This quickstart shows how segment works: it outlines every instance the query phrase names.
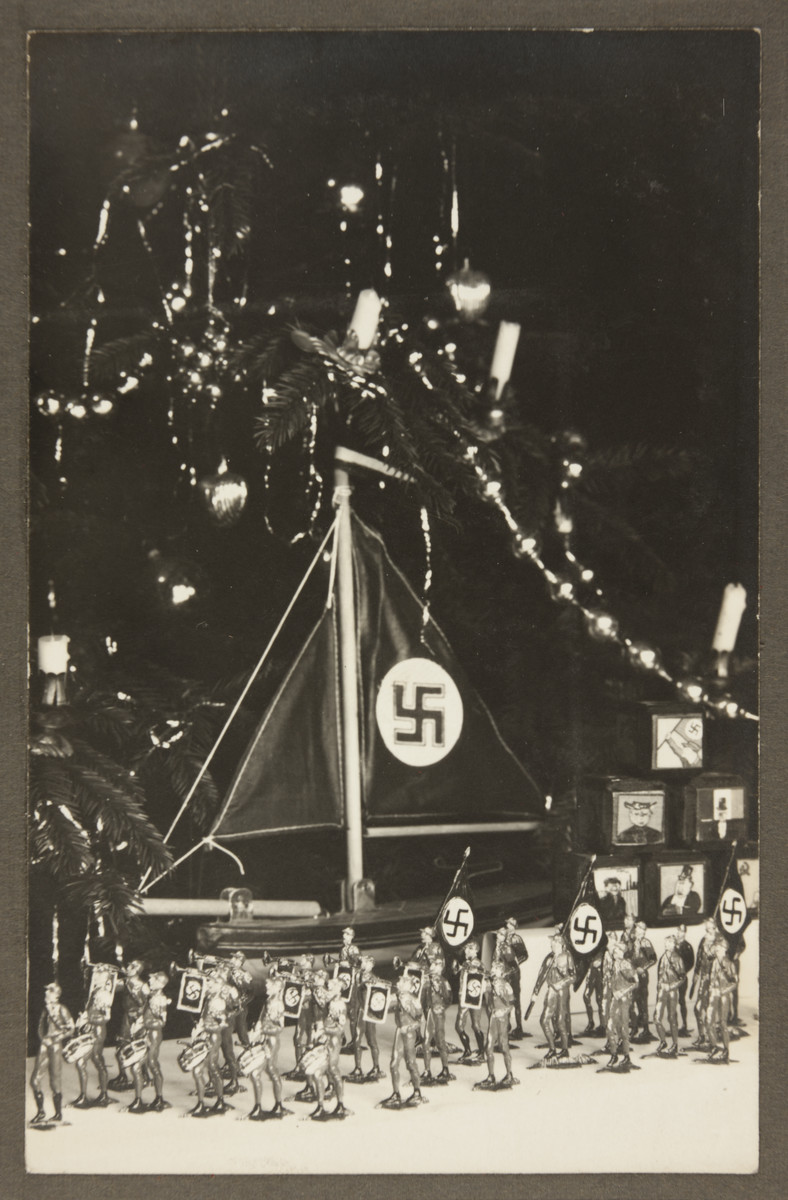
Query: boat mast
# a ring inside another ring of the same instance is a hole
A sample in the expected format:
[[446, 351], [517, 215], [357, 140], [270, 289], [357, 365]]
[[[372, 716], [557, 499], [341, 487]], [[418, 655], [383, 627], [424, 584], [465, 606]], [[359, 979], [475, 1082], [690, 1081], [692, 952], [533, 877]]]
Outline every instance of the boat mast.
[[348, 471], [336, 464], [334, 474], [334, 501], [337, 512], [337, 577], [342, 737], [342, 768], [346, 841], [346, 871], [344, 905], [349, 912], [374, 907], [374, 884], [364, 878], [361, 767], [359, 728], [359, 692], [351, 517], [352, 513], [350, 499], [352, 488]]

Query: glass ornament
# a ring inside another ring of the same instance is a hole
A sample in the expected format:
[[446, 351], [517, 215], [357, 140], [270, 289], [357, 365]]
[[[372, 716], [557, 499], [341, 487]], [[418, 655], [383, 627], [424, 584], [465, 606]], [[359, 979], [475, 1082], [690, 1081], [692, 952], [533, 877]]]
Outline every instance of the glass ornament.
[[42, 415], [51, 417], [58, 416], [63, 412], [66, 402], [63, 394], [46, 388], [45, 390], [37, 394], [34, 402], [37, 409]]
[[229, 471], [227, 461], [223, 458], [216, 474], [202, 478], [199, 482], [200, 493], [207, 510], [218, 525], [227, 526], [234, 524], [239, 518], [246, 504], [248, 492], [246, 480], [241, 476]]
[[446, 284], [456, 309], [463, 320], [472, 321], [482, 316], [488, 307], [491, 296], [491, 283], [489, 277], [483, 272], [471, 269], [468, 259], [465, 259], [462, 268], [450, 275], [447, 279]]
[[601, 609], [586, 610], [585, 615], [588, 633], [590, 637], [597, 641], [611, 641], [616, 639], [619, 628], [619, 623], [615, 617]]
[[628, 641], [625, 648], [627, 656], [632, 665], [646, 671], [660, 672], [662, 666], [661, 656], [658, 650], [641, 641]]
[[704, 686], [701, 680], [694, 678], [686, 678], [677, 681], [676, 686], [679, 693], [683, 698], [694, 704], [700, 703], [704, 697]]

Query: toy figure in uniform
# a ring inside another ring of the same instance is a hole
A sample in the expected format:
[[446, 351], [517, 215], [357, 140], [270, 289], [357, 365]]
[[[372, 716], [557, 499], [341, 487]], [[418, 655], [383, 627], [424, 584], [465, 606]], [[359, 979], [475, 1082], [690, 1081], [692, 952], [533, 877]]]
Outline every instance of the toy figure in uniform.
[[155, 1098], [147, 1107], [148, 1112], [161, 1112], [168, 1106], [163, 1097], [163, 1076], [160, 1063], [160, 1050], [167, 1017], [167, 1010], [171, 1002], [163, 992], [169, 981], [166, 972], [154, 972], [149, 976], [148, 985], [150, 990], [142, 1016], [142, 1027], [147, 1045], [145, 1062], [155, 1090]]
[[[721, 937], [713, 946], [709, 976], [708, 1006], [706, 1017], [706, 1028], [711, 1048], [707, 1060], [728, 1063], [730, 1034], [728, 1028], [731, 999], [737, 980], [736, 969], [729, 956], [727, 941]], [[721, 1035], [723, 1046], [721, 1050], [718, 1035]]]
[[343, 1092], [344, 1086], [340, 1063], [343, 1033], [347, 1019], [348, 1003], [342, 992], [342, 982], [338, 979], [333, 979], [328, 982], [327, 991], [329, 998], [328, 1008], [325, 1016], [324, 1027], [327, 1038], [328, 1060], [326, 1073], [336, 1096], [337, 1104], [330, 1116], [339, 1118], [349, 1115], [343, 1103]]
[[214, 973], [221, 983], [221, 995], [225, 1005], [225, 1018], [220, 1031], [221, 1050], [225, 1065], [221, 1076], [229, 1082], [223, 1090], [226, 1095], [236, 1094], [240, 1089], [238, 1064], [233, 1039], [237, 1021], [241, 1008], [241, 997], [238, 989], [232, 982], [230, 961], [222, 960], [214, 969]]
[[509, 917], [502, 928], [497, 931], [493, 960], [500, 959], [504, 965], [504, 977], [511, 987], [514, 995], [514, 1027], [510, 1032], [510, 1038], [521, 1038], [525, 1036], [522, 1024], [521, 993], [521, 981], [520, 966], [528, 960], [528, 953], [522, 938], [517, 932], [517, 923], [515, 917]]
[[[198, 1103], [191, 1111], [192, 1116], [205, 1117], [215, 1113], [221, 1114], [229, 1110], [224, 1098], [225, 1091], [219, 1064], [219, 1056], [222, 1040], [222, 1032], [227, 1026], [227, 1005], [224, 982], [220, 972], [209, 973], [206, 983], [206, 996], [200, 1018], [193, 1032], [193, 1040], [204, 1038], [208, 1045], [208, 1054], [194, 1069], [193, 1073], [197, 1090]], [[209, 1109], [205, 1104], [206, 1093], [209, 1083], [215, 1091], [217, 1099], [213, 1107]]]
[[[463, 963], [455, 962], [454, 967], [455, 973], [459, 973], [459, 993], [460, 999], [455, 1025], [455, 1029], [463, 1048], [463, 1053], [458, 1062], [473, 1065], [483, 1060], [485, 1044], [485, 1036], [480, 1023], [480, 1009], [462, 1007], [462, 998], [465, 994], [465, 978], [470, 971], [483, 972], [483, 966], [479, 957], [480, 949], [478, 942], [471, 940], [464, 945], [464, 958]], [[471, 1029], [477, 1044], [477, 1051], [473, 1051], [467, 1029], [468, 1018], [470, 1018]]]
[[242, 951], [234, 951], [230, 957], [229, 982], [238, 991], [239, 1005], [232, 1023], [232, 1027], [237, 1035], [240, 1043], [245, 1048], [249, 1047], [248, 1020], [248, 1009], [252, 994], [252, 988], [253, 980], [252, 976], [245, 968], [246, 959]]
[[[331, 999], [328, 975], [327, 971], [321, 968], [313, 972], [311, 988], [312, 1002], [312, 1022], [309, 1042], [302, 1056], [297, 1062], [297, 1072], [303, 1072], [306, 1078], [305, 1087], [295, 1095], [295, 1100], [308, 1101], [314, 1098], [318, 1098], [318, 1109], [316, 1115], [323, 1111], [323, 1101], [315, 1090], [314, 1079], [322, 1072], [324, 1095], [328, 1066], [328, 1041], [325, 1029], [325, 1024]], [[304, 1064], [308, 1061], [311, 1065], [312, 1071], [311, 1075]], [[316, 1054], [311, 1054], [313, 1047], [317, 1047]], [[321, 1066], [323, 1058], [325, 1058], [325, 1065]]]
[[721, 935], [713, 918], [708, 918], [704, 923], [704, 935], [698, 947], [693, 977], [690, 989], [690, 999], [697, 993], [694, 1009], [697, 1029], [697, 1038], [691, 1045], [696, 1049], [707, 1049], [711, 1041], [707, 1027], [706, 1018], [708, 1007], [710, 979], [714, 944]]
[[634, 944], [636, 927], [636, 919], [631, 913], [627, 913], [624, 919], [623, 928], [621, 935], [621, 939], [624, 949], [626, 957], [631, 957], [632, 948]]
[[322, 1022], [318, 1020], [313, 1027], [312, 1041], [299, 1063], [299, 1067], [304, 1073], [307, 1083], [304, 1092], [316, 1098], [318, 1106], [308, 1115], [315, 1120], [326, 1120], [329, 1115], [325, 1108], [326, 1085], [328, 1080], [329, 1058], [328, 1036]]
[[421, 943], [414, 956], [414, 960], [429, 969], [433, 962], [440, 962], [441, 972], [445, 971], [445, 956], [442, 946], [435, 936], [435, 930], [431, 927], [423, 927], [420, 931], [420, 939]]
[[119, 1074], [108, 1082], [109, 1090], [121, 1091], [130, 1090], [134, 1085], [121, 1058], [120, 1048], [131, 1040], [131, 1025], [140, 1018], [147, 998], [148, 988], [143, 978], [144, 966], [142, 961], [135, 959], [127, 964], [118, 981], [117, 989], [121, 994], [121, 1020], [117, 1038], [116, 1056], [118, 1065]]
[[[604, 1030], [603, 966], [604, 952], [599, 952], [591, 961], [588, 968], [583, 994], [583, 998], [588, 1020], [582, 1034], [591, 1036], [603, 1034]], [[599, 1024], [595, 1026], [594, 1019], [593, 1005], [595, 999], [599, 1018]]]
[[[92, 1103], [105, 1108], [110, 1102], [107, 1090], [108, 1084], [108, 1072], [103, 1053], [106, 1038], [108, 1014], [96, 996], [89, 995], [87, 1009], [77, 1018], [77, 1028], [79, 1032], [90, 1033], [94, 1041], [89, 1054], [79, 1058], [75, 1063], [79, 1078], [80, 1090], [78, 1098], [73, 1102], [73, 1106], [79, 1108], [88, 1108]], [[88, 1062], [92, 1063], [96, 1069], [99, 1082], [99, 1095], [94, 1102], [89, 1101], [87, 1094], [87, 1070]]]
[[676, 930], [676, 950], [682, 960], [684, 968], [684, 975], [680, 982], [678, 992], [678, 1001], [681, 1017], [681, 1024], [678, 1031], [679, 1036], [688, 1036], [689, 1032], [687, 1025], [687, 993], [689, 982], [689, 975], [695, 965], [695, 954], [692, 946], [686, 937], [687, 929], [686, 925], [680, 924]]
[[[297, 976], [305, 985], [305, 989], [301, 1008], [294, 1032], [294, 1046], [296, 1062], [298, 1062], [310, 1043], [312, 1030], [315, 1014], [315, 1004], [312, 989], [315, 977], [314, 964], [314, 954], [305, 954], [300, 957], [297, 964]], [[302, 1078], [301, 1072], [297, 1070], [288, 1075], [288, 1078]]]
[[[486, 1057], [488, 1074], [485, 1079], [474, 1085], [474, 1090], [490, 1090], [507, 1089], [520, 1082], [513, 1077], [511, 1052], [509, 1042], [509, 1025], [514, 1006], [514, 992], [506, 978], [504, 964], [500, 960], [492, 962], [490, 976], [485, 989], [485, 1001], [489, 1016], [489, 1024], [486, 1041]], [[496, 1081], [494, 1067], [494, 1055], [496, 1045], [500, 1045], [503, 1053], [506, 1072], [504, 1078], [500, 1082]]]
[[[443, 1086], [456, 1078], [449, 1071], [448, 1050], [445, 1033], [445, 1017], [446, 1009], [452, 998], [451, 987], [444, 977], [440, 960], [436, 957], [431, 960], [428, 975], [424, 985], [424, 999], [427, 1018], [424, 1037], [424, 1071], [421, 1077], [421, 1083], [428, 1085], [437, 1084]], [[434, 1079], [430, 1072], [431, 1046], [433, 1036], [442, 1065], [440, 1073]]]
[[[416, 1039], [421, 1027], [422, 1010], [420, 1001], [413, 993], [409, 977], [403, 974], [398, 979], [396, 985], [395, 1017], [396, 1026], [390, 1065], [390, 1070], [393, 1089], [392, 1095], [380, 1103], [380, 1107], [397, 1109], [406, 1106], [411, 1107], [427, 1102], [420, 1091], [420, 1078], [415, 1056]], [[400, 1089], [400, 1069], [403, 1057], [413, 1086], [413, 1093], [406, 1101], [402, 1100]]]
[[[666, 1057], [678, 1057], [678, 993], [681, 982], [687, 978], [683, 961], [677, 950], [677, 938], [670, 933], [665, 939], [665, 949], [657, 964], [657, 990], [654, 1020], [659, 1040], [656, 1054]], [[667, 1049], [666, 1019], [672, 1042], [670, 1050]]]
[[[352, 1029], [355, 1025], [356, 1021], [358, 1002], [357, 976], [361, 952], [355, 941], [355, 930], [349, 926], [342, 929], [342, 942], [336, 957], [329, 954], [324, 955], [324, 964], [327, 968], [335, 963], [348, 964], [352, 969], [352, 979], [349, 993], [345, 997], [348, 1002], [348, 1013]], [[347, 1054], [355, 1052], [355, 1047], [351, 1033], [351, 1038], [344, 1046], [342, 1052]]]
[[45, 1002], [38, 1025], [38, 1034], [40, 1045], [30, 1082], [37, 1106], [37, 1113], [32, 1119], [32, 1124], [42, 1124], [48, 1121], [44, 1109], [43, 1079], [46, 1072], [48, 1074], [54, 1108], [53, 1120], [62, 1121], [62, 1081], [63, 1045], [75, 1032], [73, 1019], [68, 1009], [60, 1002], [61, 986], [53, 982], [45, 987]]
[[[282, 1081], [278, 1066], [278, 1053], [281, 1034], [284, 1028], [285, 1016], [283, 997], [285, 982], [283, 978], [273, 975], [266, 982], [266, 1001], [251, 1034], [250, 1043], [252, 1047], [262, 1046], [264, 1055], [259, 1065], [249, 1072], [254, 1094], [254, 1105], [249, 1115], [251, 1120], [262, 1120], [268, 1117], [281, 1118], [290, 1112], [282, 1104]], [[262, 1079], [264, 1071], [273, 1085], [275, 1103], [274, 1107], [267, 1115], [262, 1108]]]
[[[610, 986], [611, 990], [607, 1029], [607, 1048], [610, 1054], [607, 1069], [616, 1068], [626, 1071], [631, 1065], [630, 1052], [630, 1011], [633, 995], [638, 985], [639, 977], [635, 967], [626, 957], [623, 942], [615, 941], [612, 947], [612, 972]], [[623, 1059], [618, 1055], [623, 1050]]]
[[631, 961], [637, 972], [639, 980], [634, 999], [633, 1030], [633, 1041], [642, 1044], [654, 1040], [649, 1028], [648, 981], [648, 971], [656, 964], [657, 956], [653, 946], [647, 936], [647, 928], [644, 922], [638, 921], [635, 926], [634, 937], [631, 952]]
[[[546, 993], [540, 1023], [548, 1044], [546, 1060], [568, 1059], [570, 1035], [570, 988], [574, 978], [574, 967], [561, 933], [554, 933], [550, 939], [551, 950], [543, 961], [534, 987], [532, 999], [536, 998], [542, 986], [546, 983]], [[561, 1050], [557, 1051], [556, 1032], [560, 1038]]]
[[[359, 965], [358, 990], [358, 1000], [355, 1023], [352, 1034], [354, 1049], [355, 1066], [349, 1077], [355, 1081], [374, 1082], [384, 1077], [380, 1067], [376, 1022], [365, 1020], [363, 1016], [366, 1006], [368, 991], [374, 985], [380, 982], [373, 974], [375, 961], [372, 956], [362, 955]], [[369, 1048], [372, 1059], [372, 1066], [365, 1076], [361, 1066], [364, 1038]]]

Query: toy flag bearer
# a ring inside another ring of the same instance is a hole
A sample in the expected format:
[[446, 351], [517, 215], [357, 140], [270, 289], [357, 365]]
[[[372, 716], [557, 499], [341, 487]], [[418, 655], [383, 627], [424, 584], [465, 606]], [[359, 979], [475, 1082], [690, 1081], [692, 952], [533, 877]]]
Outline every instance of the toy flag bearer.
[[30, 1082], [37, 1105], [37, 1112], [32, 1120], [32, 1124], [44, 1124], [47, 1120], [44, 1109], [44, 1097], [42, 1089], [44, 1074], [48, 1072], [54, 1108], [53, 1120], [61, 1121], [63, 1043], [74, 1034], [74, 1022], [68, 1009], [60, 1003], [61, 989], [57, 983], [50, 983], [45, 989], [45, 1005], [40, 1018], [38, 1028], [40, 1047]]
[[528, 960], [528, 953], [522, 938], [517, 932], [517, 923], [515, 917], [509, 917], [502, 928], [497, 931], [494, 958], [501, 960], [504, 966], [504, 977], [511, 987], [514, 995], [514, 1028], [509, 1032], [512, 1039], [525, 1037], [522, 1025], [520, 966]]
[[[511, 1052], [509, 1044], [509, 1024], [514, 1005], [514, 991], [505, 978], [505, 969], [502, 961], [494, 961], [491, 966], [489, 980], [486, 993], [486, 1003], [489, 1014], [489, 1025], [486, 1044], [486, 1052], [488, 1075], [484, 1080], [474, 1085], [474, 1090], [498, 1090], [510, 1088], [519, 1082], [513, 1075]], [[495, 1078], [494, 1065], [495, 1046], [501, 1044], [506, 1070], [504, 1078], [498, 1083]]]
[[[736, 967], [730, 959], [726, 942], [721, 938], [714, 946], [710, 972], [709, 997], [706, 1021], [706, 1026], [711, 1046], [707, 1061], [729, 1063], [729, 1041], [728, 1018], [730, 1014], [732, 996], [737, 984]], [[718, 1034], [722, 1036], [723, 1048], [720, 1047]]]
[[[540, 1024], [547, 1040], [548, 1050], [545, 1061], [569, 1059], [570, 1023], [570, 987], [574, 978], [574, 967], [562, 935], [556, 931], [550, 939], [550, 952], [543, 961], [535, 984], [529, 1011], [542, 986], [546, 983], [546, 992]], [[557, 1050], [557, 1034], [562, 1048]]]
[[[484, 977], [484, 968], [479, 956], [480, 949], [478, 941], [468, 941], [464, 948], [464, 961], [460, 964], [455, 964], [455, 971], [459, 973], [459, 998], [455, 1029], [463, 1048], [459, 1063], [474, 1065], [482, 1061], [484, 1055], [485, 1037], [480, 1024], [480, 1016]], [[470, 1038], [467, 1032], [467, 1021], [470, 1016], [471, 1030], [477, 1042], [477, 1050], [472, 1050]]]
[[[668, 935], [665, 940], [665, 950], [658, 963], [657, 972], [657, 993], [654, 1020], [659, 1040], [656, 1054], [662, 1057], [678, 1058], [678, 994], [681, 982], [686, 978], [684, 964], [677, 950], [677, 938], [673, 935]], [[666, 1021], [669, 1029], [672, 1043], [668, 1051], [667, 1043]]]
[[[413, 1107], [427, 1102], [420, 1091], [420, 1078], [415, 1056], [416, 1039], [420, 1029], [422, 1012], [420, 1000], [413, 992], [410, 978], [406, 973], [399, 977], [396, 986], [396, 1027], [390, 1066], [393, 1091], [390, 1097], [380, 1103], [379, 1107], [394, 1109], [405, 1107]], [[413, 1094], [404, 1102], [400, 1090], [400, 1068], [403, 1057], [413, 1086]]]

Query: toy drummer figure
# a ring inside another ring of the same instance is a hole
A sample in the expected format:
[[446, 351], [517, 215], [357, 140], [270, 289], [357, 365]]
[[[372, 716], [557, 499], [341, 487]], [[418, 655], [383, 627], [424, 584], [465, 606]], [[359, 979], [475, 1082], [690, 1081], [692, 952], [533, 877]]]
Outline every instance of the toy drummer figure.
[[230, 957], [229, 981], [238, 993], [238, 1007], [232, 1022], [232, 1028], [237, 1035], [241, 1045], [245, 1048], [249, 1047], [248, 1018], [248, 1009], [252, 996], [253, 977], [245, 968], [246, 961], [245, 956], [241, 950], [232, 953]]
[[[351, 1029], [355, 1027], [357, 1014], [358, 1002], [357, 974], [361, 955], [361, 951], [355, 942], [355, 930], [349, 926], [342, 929], [342, 942], [337, 957], [328, 954], [324, 956], [324, 965], [328, 967], [334, 964], [343, 964], [350, 967], [352, 972], [350, 986], [344, 995], [348, 1002], [348, 1011], [351, 1024]], [[351, 1040], [345, 1044], [341, 1052], [348, 1054], [355, 1052], [355, 1046], [351, 1033]]]
[[30, 1082], [37, 1107], [36, 1115], [32, 1119], [32, 1124], [44, 1124], [49, 1119], [45, 1116], [43, 1086], [44, 1074], [48, 1073], [54, 1108], [53, 1121], [62, 1121], [62, 1081], [63, 1045], [75, 1032], [74, 1021], [68, 1009], [60, 1002], [61, 992], [60, 985], [54, 982], [45, 987], [45, 1003], [38, 1024], [39, 1049]]
[[[546, 983], [546, 993], [540, 1023], [548, 1044], [548, 1052], [545, 1056], [545, 1061], [569, 1059], [570, 1023], [570, 987], [574, 978], [574, 967], [562, 935], [556, 931], [550, 939], [551, 950], [541, 965], [532, 996], [534, 1002], [542, 986]], [[557, 1049], [556, 1032], [560, 1038], [561, 1050]]]
[[[449, 1066], [448, 1049], [445, 1033], [445, 1020], [446, 1008], [452, 998], [451, 987], [443, 975], [443, 969], [440, 960], [436, 957], [431, 960], [428, 975], [424, 985], [424, 1002], [427, 1018], [424, 1039], [424, 1071], [421, 1077], [422, 1085], [445, 1085], [456, 1078], [450, 1073]], [[433, 1078], [430, 1070], [431, 1050], [431, 1043], [433, 1036], [435, 1041], [442, 1066], [440, 1073]]]
[[[721, 937], [714, 944], [709, 975], [709, 996], [706, 1020], [706, 1028], [711, 1048], [706, 1061], [729, 1063], [729, 1039], [728, 1018], [730, 1014], [732, 997], [737, 981], [736, 968], [730, 957], [726, 940]], [[720, 1035], [724, 1047], [720, 1047], [718, 1034]]]
[[630, 1012], [633, 995], [638, 985], [639, 977], [635, 968], [625, 956], [624, 944], [617, 940], [612, 947], [612, 971], [610, 985], [610, 1003], [607, 1026], [607, 1049], [611, 1055], [605, 1069], [627, 1072], [631, 1067], [630, 1026]]
[[[249, 1115], [251, 1120], [263, 1120], [269, 1117], [281, 1119], [291, 1111], [284, 1108], [282, 1101], [282, 1081], [278, 1066], [278, 1053], [281, 1034], [284, 1028], [285, 1016], [283, 997], [285, 982], [283, 978], [275, 975], [266, 980], [266, 1001], [251, 1035], [249, 1053], [261, 1047], [263, 1053], [259, 1064], [248, 1072], [254, 1092], [254, 1106]], [[275, 1102], [274, 1107], [268, 1114], [262, 1110], [262, 1077], [264, 1072], [272, 1083]]]
[[634, 997], [633, 1041], [642, 1044], [652, 1041], [653, 1037], [649, 1029], [648, 982], [648, 971], [655, 965], [657, 958], [654, 948], [647, 936], [647, 928], [644, 922], [638, 921], [635, 927], [630, 959], [637, 972], [639, 981]]
[[714, 955], [713, 947], [720, 936], [716, 923], [713, 918], [708, 918], [704, 923], [704, 935], [699, 944], [690, 992], [690, 999], [697, 993], [694, 1009], [697, 1031], [697, 1037], [691, 1046], [696, 1049], [710, 1049], [711, 1041], [706, 1020], [709, 1003], [709, 995], [711, 968]]
[[678, 990], [678, 1001], [681, 1017], [681, 1024], [678, 1030], [679, 1036], [685, 1037], [689, 1035], [687, 1023], [687, 993], [689, 982], [689, 975], [695, 965], [695, 954], [692, 946], [686, 937], [687, 929], [686, 924], [680, 924], [676, 930], [676, 951], [682, 960], [684, 968], [684, 974], [680, 982]]
[[[355, 1022], [352, 1033], [354, 1049], [355, 1064], [349, 1078], [355, 1082], [374, 1082], [384, 1077], [380, 1067], [376, 1022], [364, 1019], [371, 987], [382, 984], [373, 974], [375, 961], [372, 956], [362, 955], [359, 962], [358, 993], [358, 1001]], [[372, 1059], [372, 1068], [365, 1075], [361, 1066], [364, 1038], [369, 1048]]]
[[[659, 960], [657, 968], [657, 992], [654, 1019], [659, 1041], [656, 1053], [662, 1057], [678, 1058], [678, 993], [681, 982], [687, 978], [684, 964], [677, 950], [677, 938], [670, 933], [665, 939], [665, 949]], [[672, 1043], [668, 1051], [667, 1044], [666, 1020], [669, 1029]]]
[[148, 986], [143, 979], [144, 965], [142, 961], [135, 959], [128, 963], [118, 981], [117, 988], [121, 993], [122, 1014], [117, 1040], [116, 1056], [118, 1065], [119, 1074], [107, 1083], [110, 1090], [121, 1091], [130, 1090], [134, 1085], [120, 1054], [121, 1047], [131, 1040], [131, 1026], [141, 1018], [148, 994]]
[[[390, 1070], [393, 1089], [392, 1095], [380, 1103], [379, 1107], [394, 1109], [405, 1107], [413, 1107], [427, 1102], [420, 1091], [420, 1079], [415, 1054], [416, 1041], [421, 1025], [422, 1009], [419, 999], [414, 995], [409, 977], [403, 973], [396, 982], [396, 1027], [390, 1065]], [[403, 1057], [413, 1086], [413, 1092], [407, 1100], [403, 1101], [400, 1090], [400, 1069]]]
[[[590, 961], [583, 993], [583, 1000], [588, 1018], [586, 1026], [581, 1035], [592, 1036], [600, 1036], [604, 1034], [604, 995], [603, 966], [604, 952], [600, 952]], [[599, 1023], [595, 1026], [593, 1005], [596, 1001]]]
[[328, 1036], [321, 1022], [317, 1022], [313, 1028], [312, 1043], [302, 1057], [298, 1065], [303, 1072], [307, 1081], [307, 1086], [304, 1090], [307, 1097], [314, 1096], [317, 1101], [317, 1107], [309, 1114], [312, 1120], [326, 1120], [330, 1115], [325, 1108], [326, 1087], [328, 1080], [329, 1058]]
[[520, 966], [528, 960], [528, 953], [522, 938], [517, 932], [517, 923], [515, 917], [509, 917], [502, 928], [497, 931], [493, 960], [500, 959], [504, 966], [504, 977], [511, 987], [514, 995], [514, 1027], [510, 1032], [510, 1038], [521, 1038], [526, 1036], [522, 1026], [521, 993], [521, 981]]
[[147, 1107], [147, 1112], [160, 1112], [169, 1106], [163, 1098], [163, 1076], [160, 1063], [160, 1051], [168, 1008], [171, 1002], [164, 992], [169, 980], [166, 972], [159, 971], [151, 974], [148, 981], [149, 991], [142, 1018], [142, 1029], [146, 1043], [146, 1055], [144, 1061], [155, 1090], [155, 1098]]
[[[474, 1085], [474, 1090], [498, 1090], [511, 1088], [520, 1081], [513, 1077], [511, 1052], [509, 1042], [509, 1025], [514, 1006], [514, 990], [505, 977], [505, 967], [503, 962], [499, 960], [492, 963], [488, 982], [485, 991], [485, 999], [489, 1017], [489, 1024], [486, 1042], [486, 1055], [488, 1074], [485, 1079]], [[494, 1067], [494, 1055], [497, 1044], [502, 1049], [506, 1071], [504, 1078], [500, 1082], [496, 1081]]]
[[224, 1020], [220, 1032], [220, 1044], [225, 1066], [222, 1076], [228, 1078], [228, 1085], [224, 1089], [224, 1094], [232, 1095], [240, 1091], [238, 1065], [233, 1040], [233, 1034], [241, 1007], [241, 998], [238, 989], [231, 981], [231, 963], [223, 959], [212, 972], [220, 982], [221, 987], [220, 994], [225, 1006]]
[[[224, 1098], [225, 1091], [219, 1064], [219, 1056], [223, 1031], [227, 1026], [227, 1007], [224, 982], [219, 972], [210, 972], [206, 982], [206, 997], [201, 1016], [193, 1032], [193, 1040], [204, 1039], [209, 1047], [205, 1058], [198, 1062], [193, 1071], [197, 1092], [197, 1104], [191, 1111], [192, 1116], [202, 1118], [215, 1114], [222, 1114], [229, 1110]], [[206, 1092], [209, 1082], [215, 1090], [217, 1098], [212, 1108], [208, 1108], [205, 1103]]]
[[327, 1039], [328, 1060], [326, 1074], [335, 1092], [337, 1103], [330, 1117], [342, 1118], [349, 1114], [343, 1103], [344, 1087], [340, 1064], [343, 1033], [347, 1019], [348, 1001], [343, 995], [343, 985], [341, 980], [337, 978], [329, 981], [326, 989], [329, 1000], [324, 1022], [324, 1027]]
[[[328, 1058], [327, 1036], [325, 1032], [325, 1024], [331, 999], [328, 975], [327, 971], [321, 968], [313, 972], [310, 990], [312, 1015], [309, 1039], [306, 1048], [296, 1064], [296, 1070], [292, 1078], [306, 1077], [306, 1086], [294, 1096], [296, 1100], [305, 1102], [317, 1097], [320, 1112], [323, 1111], [323, 1101], [315, 1090], [314, 1080], [319, 1072], [327, 1082]], [[308, 1060], [315, 1067], [311, 1074], [305, 1065]], [[318, 1053], [311, 1055], [312, 1048], [318, 1045]], [[326, 1065], [319, 1066], [324, 1056]]]
[[[480, 975], [484, 974], [483, 965], [479, 957], [480, 949], [478, 942], [471, 940], [464, 945], [464, 959], [461, 963], [455, 963], [454, 971], [459, 973], [459, 1000], [455, 1028], [463, 1048], [463, 1053], [458, 1062], [471, 1065], [481, 1062], [484, 1056], [485, 1036], [482, 1030], [480, 1019], [481, 1005], [475, 1008], [463, 1004], [463, 999], [467, 994], [467, 979], [471, 972]], [[468, 1018], [477, 1044], [477, 1051], [473, 1051], [467, 1029]], [[478, 997], [481, 999], [481, 988]]]
[[[93, 1105], [105, 1107], [111, 1103], [107, 1090], [108, 1086], [108, 1072], [103, 1053], [107, 1030], [108, 1013], [106, 1008], [101, 1002], [100, 994], [91, 992], [88, 998], [87, 1009], [78, 1017], [77, 1026], [79, 1031], [90, 1034], [93, 1039], [92, 1047], [89, 1053], [77, 1059], [75, 1063], [80, 1083], [80, 1093], [72, 1106], [79, 1108], [86, 1108]], [[88, 1062], [92, 1063], [96, 1069], [99, 1082], [99, 1095], [92, 1103], [87, 1097], [87, 1070]]]

